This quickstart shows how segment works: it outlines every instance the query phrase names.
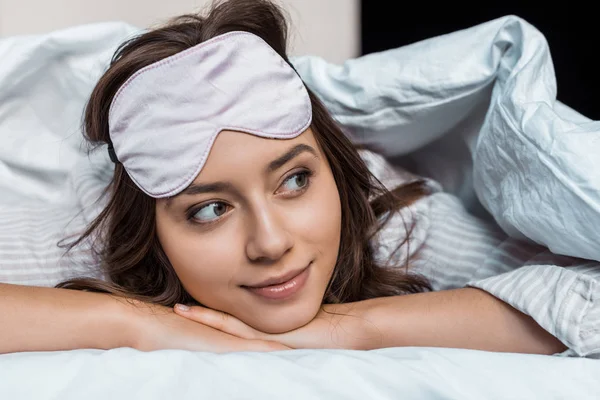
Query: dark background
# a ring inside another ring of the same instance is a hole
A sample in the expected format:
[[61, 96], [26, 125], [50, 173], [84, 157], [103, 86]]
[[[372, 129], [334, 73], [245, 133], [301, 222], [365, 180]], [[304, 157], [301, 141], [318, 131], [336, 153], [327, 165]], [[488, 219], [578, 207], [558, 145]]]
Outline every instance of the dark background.
[[474, 2], [470, 8], [456, 3], [438, 4], [426, 1], [408, 2], [377, 0], [362, 0], [361, 9], [362, 42], [362, 55], [412, 43], [420, 40], [466, 28], [506, 15], [515, 15], [521, 17], [541, 31], [548, 41], [557, 79], [557, 99], [591, 119], [600, 120], [600, 63], [596, 62], [600, 56], [600, 19], [594, 10], [594, 2], [582, 5], [572, 1], [548, 2], [536, 5], [526, 1]]

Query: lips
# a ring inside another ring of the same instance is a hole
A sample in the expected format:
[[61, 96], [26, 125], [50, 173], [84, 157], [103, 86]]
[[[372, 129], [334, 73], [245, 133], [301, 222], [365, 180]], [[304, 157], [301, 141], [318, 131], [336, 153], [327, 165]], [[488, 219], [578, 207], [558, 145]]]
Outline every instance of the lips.
[[307, 267], [292, 271], [278, 277], [270, 278], [258, 284], [249, 286], [243, 286], [249, 288], [262, 288], [270, 286], [279, 285], [289, 281], [304, 271]]
[[304, 287], [309, 275], [312, 262], [306, 267], [299, 271], [294, 271], [282, 276], [266, 280], [260, 283], [261, 286], [243, 286], [241, 287], [263, 300], [272, 301], [284, 301], [290, 299]]

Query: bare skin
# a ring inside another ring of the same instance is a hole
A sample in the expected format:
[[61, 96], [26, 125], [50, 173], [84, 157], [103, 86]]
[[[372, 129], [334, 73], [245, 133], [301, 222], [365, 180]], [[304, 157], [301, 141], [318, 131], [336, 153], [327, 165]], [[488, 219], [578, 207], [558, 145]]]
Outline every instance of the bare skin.
[[[272, 333], [283, 332], [304, 325], [313, 319], [318, 312], [337, 259], [341, 227], [341, 208], [338, 190], [329, 166], [314, 137], [309, 129], [296, 138], [283, 140], [269, 139], [234, 131], [224, 131], [219, 134], [203, 168], [193, 184], [204, 185], [224, 181], [230, 188], [202, 193], [191, 190], [168, 200], [160, 199], [156, 206], [157, 233], [162, 246], [183, 285], [196, 300], [207, 307], [231, 314], [257, 329]], [[256, 295], [243, 287], [256, 285], [266, 279], [304, 268], [310, 264], [310, 273], [303, 289], [294, 297], [284, 301], [270, 301]], [[298, 150], [293, 158], [269, 171], [269, 164], [295, 148]]]
[[104, 294], [61, 289], [4, 284], [0, 284], [0, 313], [2, 320], [0, 327], [0, 354], [29, 351], [57, 351], [89, 348], [106, 349], [129, 347], [145, 351], [168, 349], [179, 349], [216, 352], [286, 350], [288, 346], [269, 341], [244, 339], [221, 332], [208, 326], [191, 321], [175, 314], [172, 309], [160, 306], [138, 303]]

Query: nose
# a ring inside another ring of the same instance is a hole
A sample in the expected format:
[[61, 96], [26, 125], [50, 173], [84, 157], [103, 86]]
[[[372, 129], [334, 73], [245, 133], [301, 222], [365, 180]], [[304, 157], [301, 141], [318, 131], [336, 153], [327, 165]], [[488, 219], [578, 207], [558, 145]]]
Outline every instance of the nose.
[[284, 217], [274, 210], [269, 208], [268, 204], [255, 211], [252, 219], [246, 249], [248, 258], [254, 261], [277, 261], [289, 250], [293, 247], [293, 238], [286, 228]]

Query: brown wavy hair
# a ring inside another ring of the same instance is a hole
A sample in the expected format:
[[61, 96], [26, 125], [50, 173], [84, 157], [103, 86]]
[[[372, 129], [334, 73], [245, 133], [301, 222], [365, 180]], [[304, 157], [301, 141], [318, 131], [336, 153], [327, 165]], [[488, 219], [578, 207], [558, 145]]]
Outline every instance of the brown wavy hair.
[[[361, 147], [355, 146], [343, 132], [314, 93], [307, 87], [312, 105], [313, 118], [311, 128], [330, 165], [340, 195], [342, 214], [339, 255], [330, 281], [323, 299], [323, 303], [341, 303], [432, 290], [426, 279], [409, 271], [409, 260], [402, 266], [376, 263], [371, 240], [397, 211], [428, 193], [423, 181], [412, 182], [389, 191], [369, 170], [359, 153]], [[197, 303], [184, 289], [161, 246], [155, 232], [155, 200], [138, 189], [126, 172], [122, 164], [116, 163], [112, 180], [102, 195], [109, 197], [106, 206], [80, 237], [66, 247], [70, 249], [88, 239], [92, 244], [91, 249], [101, 261], [101, 267], [107, 281], [85, 278], [71, 279], [56, 286], [62, 288], [109, 293], [167, 306], [182, 303], [192, 304]], [[111, 143], [108, 125], [110, 104], [118, 89], [138, 70], [214, 37], [234, 30], [251, 32], [262, 38], [284, 59], [293, 67], [286, 54], [287, 24], [284, 12], [280, 7], [268, 0], [230, 0], [213, 3], [206, 15], [188, 14], [172, 19], [164, 25], [145, 32], [123, 43], [116, 51], [107, 70], [95, 85], [85, 109], [83, 127], [84, 135], [92, 148]], [[398, 249], [408, 241], [413, 227], [406, 227], [406, 239], [398, 245]]]

